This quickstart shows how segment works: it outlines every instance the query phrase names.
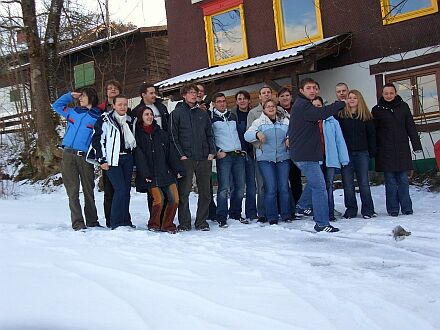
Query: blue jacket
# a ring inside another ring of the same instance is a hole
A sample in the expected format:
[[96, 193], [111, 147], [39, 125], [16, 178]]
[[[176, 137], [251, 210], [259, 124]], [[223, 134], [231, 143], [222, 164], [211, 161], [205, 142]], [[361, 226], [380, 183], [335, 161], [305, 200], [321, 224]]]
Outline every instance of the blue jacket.
[[246, 141], [253, 143], [259, 141], [256, 137], [257, 132], [261, 132], [265, 135], [266, 139], [265, 143], [259, 145], [256, 149], [256, 160], [259, 161], [281, 162], [285, 160], [289, 159], [289, 154], [285, 145], [285, 141], [287, 136], [289, 121], [286, 117], [279, 118], [279, 116], [274, 124], [263, 112], [258, 119], [254, 120], [244, 136]]
[[344, 166], [349, 163], [349, 157], [347, 147], [338, 121], [332, 116], [327, 119], [323, 121], [323, 129], [325, 149], [325, 155], [326, 167], [341, 168], [341, 164]]
[[226, 111], [222, 114], [215, 109], [213, 110], [214, 114], [212, 120], [212, 128], [214, 133], [215, 143], [218, 151], [229, 152], [237, 150], [241, 150], [241, 144], [237, 128], [237, 121], [236, 116], [229, 111]]
[[67, 104], [75, 101], [70, 92], [63, 95], [52, 104], [52, 109], [67, 120], [67, 127], [63, 138], [62, 145], [69, 148], [82, 151], [87, 152], [91, 143], [95, 123], [102, 113], [97, 107], [90, 109], [83, 107], [67, 107]]

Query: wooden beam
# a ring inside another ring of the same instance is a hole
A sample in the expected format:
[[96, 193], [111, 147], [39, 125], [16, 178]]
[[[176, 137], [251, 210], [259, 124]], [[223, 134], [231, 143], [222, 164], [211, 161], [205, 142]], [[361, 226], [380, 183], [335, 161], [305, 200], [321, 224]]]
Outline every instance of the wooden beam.
[[374, 75], [380, 73], [401, 70], [413, 67], [430, 64], [436, 63], [440, 63], [440, 52], [431, 53], [419, 56], [394, 62], [383, 62], [376, 64], [370, 66], [370, 75]]

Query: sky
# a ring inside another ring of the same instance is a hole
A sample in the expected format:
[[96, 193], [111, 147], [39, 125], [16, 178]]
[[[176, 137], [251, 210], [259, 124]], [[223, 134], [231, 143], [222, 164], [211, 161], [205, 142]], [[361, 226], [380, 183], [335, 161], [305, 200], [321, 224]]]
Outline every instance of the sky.
[[[109, 0], [110, 14], [112, 20], [118, 20], [124, 22], [131, 22], [140, 27], [145, 26], [166, 25], [166, 17], [165, 4], [164, 0]], [[100, 12], [97, 0], [83, 0], [88, 9], [93, 11]], [[102, 5], [105, 0], [100, 0]]]

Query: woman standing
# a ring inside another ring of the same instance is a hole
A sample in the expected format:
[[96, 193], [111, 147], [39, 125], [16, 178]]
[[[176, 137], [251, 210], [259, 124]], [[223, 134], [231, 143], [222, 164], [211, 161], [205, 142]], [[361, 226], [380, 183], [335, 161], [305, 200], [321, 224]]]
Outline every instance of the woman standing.
[[[98, 220], [94, 197], [94, 167], [85, 161], [85, 156], [90, 145], [94, 126], [101, 113], [97, 107], [98, 103], [98, 97], [96, 91], [92, 88], [85, 88], [80, 92], [71, 92], [65, 94], [53, 103], [52, 107], [56, 112], [67, 120], [67, 125], [65, 134], [62, 143], [63, 151], [62, 166], [62, 176], [66, 191], [68, 195], [72, 226], [73, 230], [81, 230], [87, 227], [101, 227]], [[79, 189], [80, 181], [83, 190], [85, 206], [84, 205], [85, 223], [82, 213], [79, 198]], [[81, 106], [72, 108], [67, 105], [78, 99]]]
[[[177, 152], [169, 141], [168, 134], [160, 128], [154, 119], [153, 109], [146, 107], [139, 112], [134, 126], [137, 145], [135, 152], [135, 158], [137, 170], [136, 183], [136, 189], [140, 192], [147, 192], [153, 199], [148, 225], [148, 229], [152, 231], [163, 231], [171, 233], [176, 233], [176, 227], [173, 222], [179, 202], [179, 198], [176, 184], [177, 180], [183, 177], [184, 170]], [[161, 223], [161, 214], [166, 199], [166, 205]]]
[[113, 98], [113, 111], [103, 114], [103, 120], [96, 123], [92, 146], [95, 151], [95, 157], [103, 170], [107, 171], [107, 175], [113, 187], [114, 191], [110, 215], [110, 222], [112, 230], [122, 226], [131, 227], [135, 227], [131, 222], [129, 212], [131, 181], [133, 166], [133, 150], [136, 146], [136, 142], [132, 132], [132, 126], [131, 117], [127, 115], [128, 105], [128, 99], [123, 95], [118, 95]]
[[398, 216], [400, 208], [402, 214], [408, 215], [413, 214], [412, 202], [409, 193], [408, 170], [413, 170], [411, 154], [408, 137], [411, 141], [414, 152], [422, 152], [422, 147], [411, 112], [408, 106], [397, 93], [395, 86], [390, 83], [384, 85], [383, 89], [383, 93], [377, 105], [373, 108], [372, 113], [376, 130], [377, 142], [376, 171], [383, 172], [385, 177], [386, 205], [388, 214], [392, 216]]
[[347, 101], [348, 103], [344, 110], [340, 112], [338, 119], [347, 145], [350, 161], [349, 165], [342, 168], [342, 178], [344, 190], [344, 199], [346, 210], [343, 217], [347, 219], [356, 217], [358, 212], [358, 207], [355, 193], [354, 174], [356, 178], [360, 191], [361, 205], [361, 213], [364, 219], [369, 219], [378, 215], [375, 212], [369, 184], [368, 170], [370, 158], [374, 158], [376, 153], [376, 138], [373, 117], [368, 108], [361, 93], [357, 90], [351, 90], [348, 95]]
[[[268, 100], [263, 103], [263, 111], [260, 117], [254, 121], [244, 135], [246, 141], [259, 144], [256, 150], [256, 158], [258, 166], [263, 178], [265, 191], [266, 217], [271, 225], [278, 224], [279, 214], [284, 222], [291, 222], [291, 203], [288, 179], [290, 167], [290, 159], [288, 151], [288, 142], [287, 133], [289, 124], [289, 120], [282, 114], [278, 112], [275, 102], [271, 100]], [[276, 201], [279, 193], [279, 203]]]

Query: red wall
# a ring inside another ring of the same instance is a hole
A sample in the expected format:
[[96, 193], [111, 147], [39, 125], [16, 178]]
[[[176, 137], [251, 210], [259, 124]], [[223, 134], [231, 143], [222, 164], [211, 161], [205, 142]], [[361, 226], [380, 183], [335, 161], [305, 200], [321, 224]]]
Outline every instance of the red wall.
[[[353, 42], [351, 50], [336, 58], [326, 61], [326, 66], [339, 66], [363, 61], [393, 54], [440, 44], [440, 14], [431, 15], [385, 26], [382, 23], [380, 5], [380, 0], [365, 0], [361, 1], [345, 0], [321, 0], [321, 8], [324, 37], [328, 37], [345, 32], [353, 32]], [[200, 5], [210, 2], [206, 0], [192, 5], [190, 0], [165, 0], [167, 14], [171, 72], [173, 76], [208, 66], [203, 15]], [[244, 0], [244, 7], [249, 57], [253, 57], [277, 51], [272, 0]]]

